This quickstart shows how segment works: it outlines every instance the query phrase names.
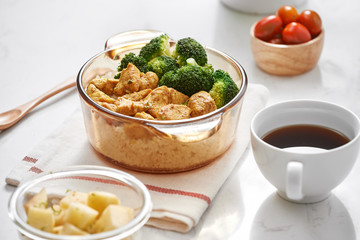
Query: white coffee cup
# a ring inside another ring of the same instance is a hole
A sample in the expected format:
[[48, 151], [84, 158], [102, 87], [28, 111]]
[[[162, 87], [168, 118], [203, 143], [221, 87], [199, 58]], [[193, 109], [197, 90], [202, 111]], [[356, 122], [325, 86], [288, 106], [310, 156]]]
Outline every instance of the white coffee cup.
[[[252, 120], [251, 127], [251, 143], [254, 156], [257, 164], [261, 172], [269, 182], [277, 188], [279, 195], [288, 200], [300, 203], [311, 203], [321, 201], [328, 197], [332, 190], [344, 180], [351, 170], [359, 154], [360, 142], [360, 120], [354, 113], [338, 105], [326, 102], [311, 100], [295, 100], [275, 104], [265, 108], [256, 114]], [[345, 135], [350, 141], [344, 145], [329, 150], [307, 147], [285, 148], [279, 148], [269, 144], [262, 140], [263, 136], [271, 131], [285, 126], [302, 124], [311, 125], [317, 125], [333, 129]]]

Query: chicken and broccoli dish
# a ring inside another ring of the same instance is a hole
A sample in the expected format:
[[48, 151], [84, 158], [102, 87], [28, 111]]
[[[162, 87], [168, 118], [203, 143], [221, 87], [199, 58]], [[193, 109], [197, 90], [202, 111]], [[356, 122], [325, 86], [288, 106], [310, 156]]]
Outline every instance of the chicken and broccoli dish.
[[227, 72], [220, 69], [215, 70], [208, 60], [204, 47], [192, 38], [183, 38], [177, 42], [175, 48], [171, 50], [168, 36], [164, 34], [153, 39], [141, 49], [138, 55], [132, 52], [125, 55], [118, 64], [117, 73], [113, 78], [103, 77], [98, 77], [91, 80], [87, 88], [87, 95], [100, 105], [112, 111], [129, 116], [151, 120], [177, 120], [200, 116], [216, 110], [231, 101], [240, 90]]

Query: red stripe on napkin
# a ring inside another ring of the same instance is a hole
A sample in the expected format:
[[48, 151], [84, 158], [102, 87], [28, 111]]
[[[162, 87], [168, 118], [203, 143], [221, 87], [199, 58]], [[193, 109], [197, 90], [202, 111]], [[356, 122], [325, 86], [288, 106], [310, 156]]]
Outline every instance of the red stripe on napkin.
[[43, 172], [44, 171], [40, 169], [34, 166], [30, 168], [29, 171], [39, 174]]
[[72, 176], [70, 177], [63, 177], [66, 178], [75, 179], [89, 181], [98, 182], [102, 183], [107, 184], [117, 185], [126, 186], [125, 184], [114, 180], [99, 178], [92, 177], [80, 176]]
[[[172, 189], [159, 187], [145, 184], [146, 187], [151, 191], [158, 192], [166, 194], [170, 194], [179, 195], [196, 198], [203, 200], [209, 205], [211, 201], [209, 197], [205, 195], [198, 193], [190, 192], [179, 190]], [[114, 180], [99, 178], [90, 177], [82, 176], [77, 176], [75, 177], [67, 177], [65, 178], [77, 179], [81, 180], [98, 182], [106, 184], [120, 185], [124, 186], [125, 184], [122, 183]]]
[[26, 156], [21, 160], [32, 163], [35, 163], [39, 160], [28, 156]]
[[210, 204], [211, 201], [209, 197], [205, 195], [199, 193], [189, 192], [179, 190], [164, 188], [150, 185], [146, 185], [146, 186], [149, 190], [164, 193], [169, 194], [173, 194], [185, 196], [191, 197], [198, 198], [202, 200], [203, 200], [209, 204]]
[[[171, 194], [184, 196], [196, 198], [203, 200], [208, 204], [210, 204], [211, 200], [209, 197], [203, 194], [193, 192], [189, 192], [180, 190], [166, 188], [149, 185], [145, 184], [146, 187], [151, 191], [158, 192], [166, 194]], [[101, 182], [101, 183], [119, 185], [125, 185], [121, 183], [113, 180], [107, 179], [98, 178], [82, 176], [78, 176], [76, 177], [68, 177], [70, 178], [88, 181]], [[29, 169], [29, 171], [39, 174], [43, 172], [44, 171], [34, 166]], [[23, 160], [28, 162], [35, 163], [39, 160], [34, 158], [33, 158], [26, 156], [25, 156]]]

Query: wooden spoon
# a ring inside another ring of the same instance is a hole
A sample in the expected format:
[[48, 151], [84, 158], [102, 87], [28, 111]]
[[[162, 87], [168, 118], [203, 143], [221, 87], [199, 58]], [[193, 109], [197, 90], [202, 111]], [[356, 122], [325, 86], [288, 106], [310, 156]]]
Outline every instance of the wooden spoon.
[[67, 89], [75, 86], [76, 84], [76, 78], [73, 76], [57, 85], [53, 88], [47, 92], [36, 98], [30, 101], [11, 110], [1, 113], [0, 114], [0, 130], [4, 130], [11, 127], [21, 119], [29, 112], [34, 108], [44, 101], [53, 96]]

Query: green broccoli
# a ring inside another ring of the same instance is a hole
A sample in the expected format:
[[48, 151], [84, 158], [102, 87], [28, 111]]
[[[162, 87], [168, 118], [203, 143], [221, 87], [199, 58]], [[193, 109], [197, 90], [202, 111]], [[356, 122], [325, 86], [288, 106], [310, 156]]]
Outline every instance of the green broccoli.
[[207, 55], [205, 50], [203, 46], [195, 40], [189, 37], [188, 38], [184, 38], [179, 40], [176, 45], [175, 49], [173, 53], [173, 57], [178, 60], [179, 65], [182, 66], [186, 65], [186, 60], [189, 58], [193, 58], [200, 66], [204, 66], [207, 62]]
[[155, 72], [159, 78], [160, 79], [166, 72], [174, 70], [177, 70], [179, 67], [175, 59], [172, 58], [168, 56], [162, 55], [157, 57], [156, 57], [153, 59], [148, 63], [148, 67], [149, 71]]
[[148, 62], [154, 58], [162, 55], [171, 56], [170, 44], [169, 41], [170, 39], [168, 35], [164, 34], [163, 35], [153, 38], [149, 43], [142, 47], [140, 51], [139, 56], [142, 57]]
[[128, 64], [131, 63], [135, 65], [140, 71], [146, 73], [148, 70], [148, 66], [147, 61], [143, 58], [139, 56], [132, 52], [131, 52], [127, 54], [122, 58], [117, 70], [119, 73], [113, 78], [119, 78], [122, 70], [127, 68]]
[[[194, 60], [196, 59], [190, 58], [189, 57], [186, 61], [186, 65], [190, 65], [201, 66]], [[202, 66], [206, 68], [207, 68], [212, 72], [214, 72], [213, 66], [211, 64], [207, 63]]]
[[239, 89], [236, 84], [228, 73], [223, 70], [220, 70], [220, 69], [215, 71], [213, 75], [214, 79], [214, 83], [210, 91], [209, 92], [210, 95], [214, 100], [217, 107], [218, 108], [222, 107], [233, 99], [239, 91]]
[[170, 71], [166, 73], [162, 77], [159, 82], [159, 86], [164, 85], [175, 89], [179, 91], [188, 96], [190, 96], [198, 92], [203, 90], [208, 92], [212, 87], [214, 82], [213, 72], [210, 68], [194, 65], [186, 65], [181, 67], [176, 71]]

